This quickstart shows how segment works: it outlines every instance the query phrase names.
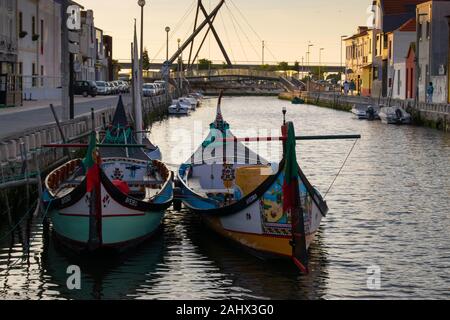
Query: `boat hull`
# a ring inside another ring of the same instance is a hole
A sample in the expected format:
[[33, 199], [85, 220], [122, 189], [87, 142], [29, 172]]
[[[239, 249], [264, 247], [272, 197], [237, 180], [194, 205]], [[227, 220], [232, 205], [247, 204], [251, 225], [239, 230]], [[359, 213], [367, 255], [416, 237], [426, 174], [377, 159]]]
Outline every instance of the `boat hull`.
[[[102, 200], [101, 233], [102, 242], [97, 249], [108, 248], [113, 248], [118, 249], [125, 248], [149, 237], [153, 234], [160, 228], [164, 214], [164, 210], [158, 211], [148, 211], [134, 210], [124, 206], [115, 200], [111, 194], [102, 186], [101, 198]], [[87, 192], [84, 197], [76, 203], [67, 208], [51, 210], [50, 217], [54, 232], [69, 245], [75, 244], [79, 247], [85, 247], [89, 244], [90, 222], [90, 218], [88, 205], [89, 201], [89, 195]]]
[[[237, 210], [225, 207], [218, 210], [211, 209], [211, 202], [201, 198], [184, 185], [182, 191], [183, 203], [194, 212], [200, 215], [210, 229], [222, 236], [239, 244], [258, 257], [271, 259], [284, 258], [291, 258], [293, 254], [293, 248], [291, 244], [293, 238], [291, 217], [283, 211], [282, 190], [284, 176], [281, 172], [275, 180], [270, 183], [268, 188], [263, 186], [263, 191], [259, 196], [257, 191], [244, 199], [244, 204]], [[315, 235], [319, 229], [321, 221], [328, 209], [325, 202], [321, 208], [316, 202], [323, 201], [319, 193], [307, 183], [308, 187], [299, 180], [301, 199], [305, 229], [306, 245], [307, 250], [314, 240]]]
[[[141, 185], [140, 176], [135, 173], [146, 169], [147, 162], [121, 158], [115, 159], [111, 158], [106, 160], [99, 174], [100, 185], [98, 189], [99, 201], [96, 201], [96, 211], [91, 213], [90, 207], [92, 204], [91, 193], [87, 191], [87, 182], [86, 178], [78, 182], [66, 182], [70, 184], [74, 184], [74, 188], [68, 193], [61, 194], [59, 197], [51, 196], [49, 191], [50, 180], [62, 170], [56, 169], [46, 180], [47, 189], [44, 203], [48, 206], [50, 220], [55, 234], [70, 247], [90, 251], [95, 251], [108, 248], [123, 250], [148, 238], [155, 234], [161, 226], [166, 209], [171, 205], [173, 197], [172, 174], [168, 173], [163, 185], [159, 186], [157, 193], [150, 199], [148, 195], [143, 199], [134, 197], [130, 194], [122, 192], [111, 180], [114, 172], [119, 171], [127, 179], [129, 188], [137, 189], [136, 185]], [[71, 161], [62, 167], [74, 167]], [[159, 180], [148, 184], [160, 184]], [[132, 175], [136, 181], [133, 183]]]

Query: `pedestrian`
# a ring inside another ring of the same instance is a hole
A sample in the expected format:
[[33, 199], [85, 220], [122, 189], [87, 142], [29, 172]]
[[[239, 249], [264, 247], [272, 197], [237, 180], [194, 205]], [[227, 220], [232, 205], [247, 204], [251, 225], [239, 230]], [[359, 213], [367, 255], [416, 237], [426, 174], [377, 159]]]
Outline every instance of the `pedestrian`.
[[349, 91], [350, 86], [349, 85], [348, 81], [346, 80], [343, 85], [344, 92], [345, 96], [347, 96]]
[[351, 80], [350, 85], [350, 89], [352, 97], [354, 94], [354, 90], [356, 90], [356, 85], [354, 81], [355, 80]]
[[427, 88], [427, 103], [432, 103], [433, 99], [434, 89], [433, 83], [431, 82], [430, 82]]

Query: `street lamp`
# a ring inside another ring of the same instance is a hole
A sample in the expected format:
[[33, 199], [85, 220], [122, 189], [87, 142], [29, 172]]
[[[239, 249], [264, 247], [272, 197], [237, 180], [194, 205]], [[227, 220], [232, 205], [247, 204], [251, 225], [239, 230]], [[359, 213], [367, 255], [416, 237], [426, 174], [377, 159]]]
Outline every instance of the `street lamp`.
[[142, 95], [143, 75], [143, 43], [144, 17], [144, 6], [146, 5], [146, 1], [144, 0], [138, 0], [138, 4], [141, 8], [141, 29], [140, 46], [140, 50], [139, 77], [139, 89], [140, 95]]
[[308, 44], [307, 59], [307, 63], [310, 68], [310, 62], [311, 64], [310, 57], [310, 52], [311, 54], [310, 49], [310, 48], [314, 46], [313, 44]]
[[[343, 40], [349, 36], [345, 35], [342, 35], [341, 37], [340, 46], [341, 50], [340, 51], [340, 65], [342, 71], [343, 63]], [[345, 74], [346, 76], [346, 72], [345, 70]], [[342, 76], [341, 74], [341, 78], [342, 80]]]
[[321, 67], [321, 56], [322, 52], [324, 49], [325, 48], [320, 48], [319, 51], [319, 73], [318, 77], [319, 75], [319, 80], [322, 80]]
[[166, 33], [166, 61], [169, 61], [169, 33], [171, 30], [169, 26], [168, 25], [165, 29]]

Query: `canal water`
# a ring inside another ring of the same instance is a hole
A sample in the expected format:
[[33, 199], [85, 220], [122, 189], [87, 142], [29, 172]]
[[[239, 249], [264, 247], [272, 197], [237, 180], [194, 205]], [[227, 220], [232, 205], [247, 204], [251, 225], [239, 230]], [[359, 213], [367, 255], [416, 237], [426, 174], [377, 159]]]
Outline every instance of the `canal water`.
[[[78, 257], [60, 247], [52, 237], [50, 225], [42, 224], [40, 217], [21, 219], [26, 212], [16, 213], [16, 222], [19, 226], [11, 237], [7, 235], [9, 227], [4, 221], [0, 229], [0, 297], [18, 299], [291, 299], [450, 298], [450, 135], [426, 128], [391, 126], [353, 119], [351, 114], [307, 105], [293, 105], [275, 98], [259, 97], [226, 97], [222, 107], [224, 116], [238, 136], [259, 135], [276, 135], [282, 122], [282, 108], [287, 107], [287, 119], [293, 121], [298, 135], [339, 134], [359, 133], [364, 137], [354, 146], [354, 141], [298, 142], [299, 162], [312, 183], [325, 195], [350, 151], [354, 147], [346, 165], [326, 197], [330, 210], [310, 251], [310, 275], [300, 275], [290, 263], [263, 262], [224, 241], [205, 229], [198, 218], [186, 211], [176, 212], [169, 211], [164, 222], [164, 229], [157, 238], [120, 257]], [[151, 140], [160, 146], [166, 162], [174, 166], [187, 159], [191, 150], [200, 143], [215, 115], [216, 99], [207, 99], [200, 108], [188, 117], [166, 119], [151, 128]], [[81, 268], [81, 289], [72, 291], [67, 288], [67, 268], [73, 264]], [[280, 146], [249, 145], [274, 162], [280, 159]]]

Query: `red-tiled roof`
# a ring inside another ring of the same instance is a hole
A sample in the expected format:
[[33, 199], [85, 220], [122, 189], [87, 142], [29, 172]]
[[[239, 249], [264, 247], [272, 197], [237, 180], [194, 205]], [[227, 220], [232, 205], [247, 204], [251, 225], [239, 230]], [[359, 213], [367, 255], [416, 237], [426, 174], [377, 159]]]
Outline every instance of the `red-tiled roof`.
[[[395, 15], [410, 12], [412, 8], [421, 3], [429, 1], [427, 0], [381, 0], [383, 9], [383, 13], [386, 15]], [[412, 10], [415, 11], [415, 8]]]
[[400, 31], [407, 32], [412, 32], [416, 31], [416, 20], [417, 19], [413, 18], [409, 20], [397, 29]]

